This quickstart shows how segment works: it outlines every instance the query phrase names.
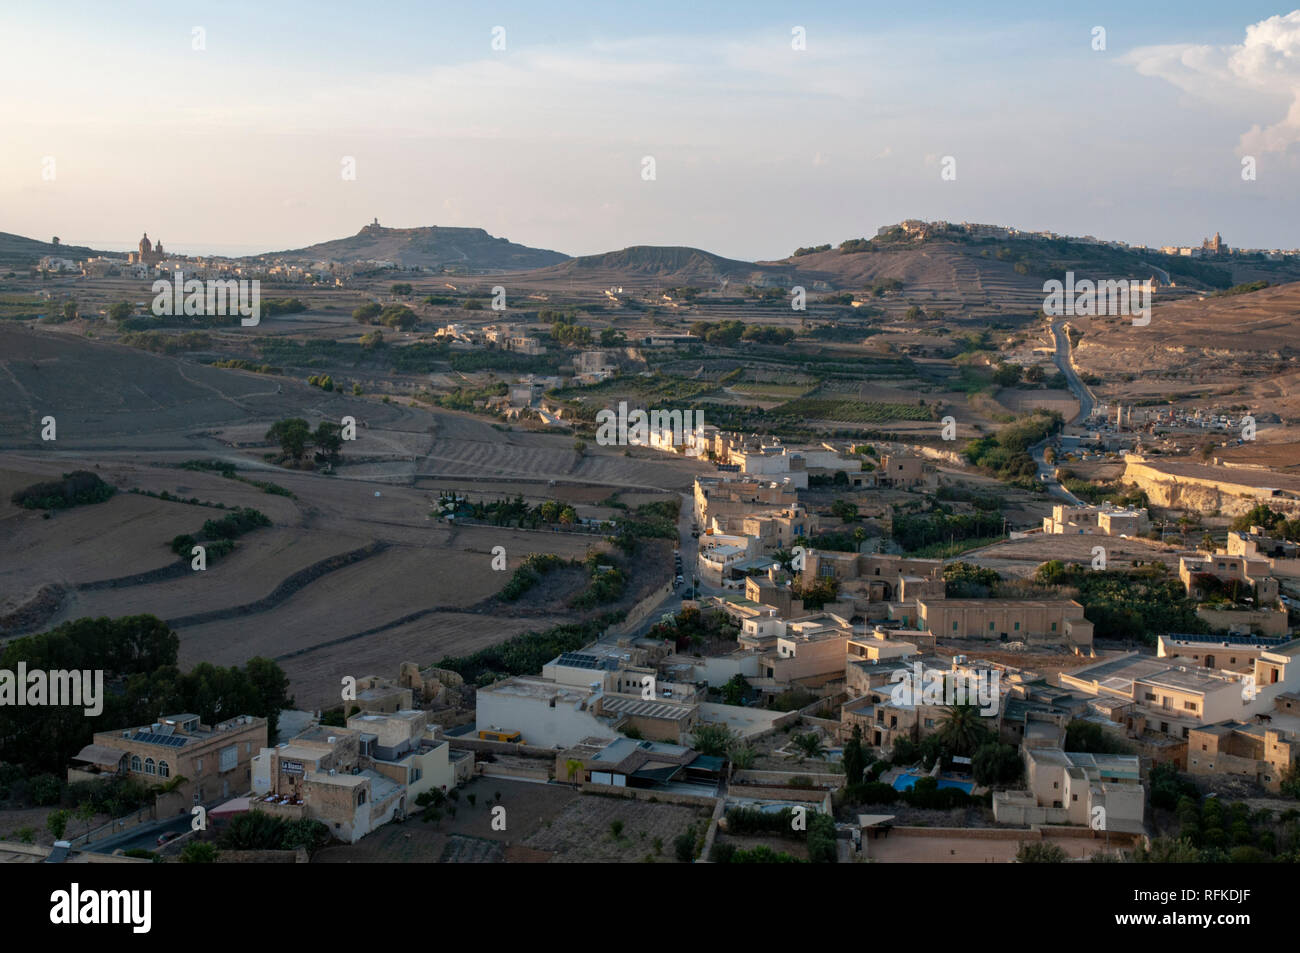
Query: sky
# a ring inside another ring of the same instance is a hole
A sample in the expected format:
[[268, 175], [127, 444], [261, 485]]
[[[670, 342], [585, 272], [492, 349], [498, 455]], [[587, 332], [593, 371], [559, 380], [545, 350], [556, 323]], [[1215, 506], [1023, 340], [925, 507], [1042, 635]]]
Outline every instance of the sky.
[[993, 223], [1156, 245], [1196, 243], [1218, 230], [1230, 246], [1293, 248], [1300, 237], [1300, 11], [1252, 2], [1090, 3], [823, 3], [531, 3], [67, 2], [8, 0], [0, 10], [0, 231], [118, 250], [133, 247], [144, 230], [175, 253], [243, 254], [299, 247], [356, 233], [365, 223], [482, 227], [496, 236], [577, 256], [639, 244], [688, 245], [745, 260], [782, 258], [799, 247], [861, 237], [906, 218]]

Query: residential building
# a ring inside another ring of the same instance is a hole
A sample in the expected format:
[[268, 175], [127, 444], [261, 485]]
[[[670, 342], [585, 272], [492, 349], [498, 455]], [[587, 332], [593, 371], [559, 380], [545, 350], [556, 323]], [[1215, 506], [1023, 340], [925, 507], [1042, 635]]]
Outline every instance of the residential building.
[[1132, 755], [1078, 753], [1051, 747], [1023, 746], [1022, 753], [1026, 767], [1027, 791], [995, 792], [993, 796], [994, 817], [997, 822], [1019, 825], [1044, 824], [1066, 824], [1124, 833], [1137, 833], [1143, 831], [1145, 792], [1141, 779], [1139, 757]]
[[165, 716], [148, 725], [95, 733], [91, 743], [80, 751], [67, 771], [69, 781], [98, 779], [108, 776], [124, 776], [148, 783], [165, 783], [178, 777], [184, 778], [175, 791], [194, 804], [204, 804], [240, 795], [250, 790], [253, 754], [266, 746], [268, 737], [267, 719], [242, 714], [212, 726], [202, 725], [198, 714], [185, 713]]
[[1073, 600], [959, 599], [917, 599], [919, 625], [941, 638], [970, 638], [1006, 641], [1048, 641], [1065, 643], [1077, 649], [1091, 649], [1093, 638], [1093, 624], [1084, 618], [1083, 605]]

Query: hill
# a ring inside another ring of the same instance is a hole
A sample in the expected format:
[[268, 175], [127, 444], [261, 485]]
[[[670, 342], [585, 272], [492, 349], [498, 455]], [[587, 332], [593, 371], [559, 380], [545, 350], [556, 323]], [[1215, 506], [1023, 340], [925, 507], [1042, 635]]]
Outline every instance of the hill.
[[20, 266], [24, 267], [36, 264], [43, 257], [53, 255], [77, 260], [104, 255], [110, 255], [114, 253], [99, 251], [82, 246], [55, 245], [51, 242], [44, 242], [9, 233], [0, 232], [0, 264], [8, 266]]
[[371, 260], [390, 261], [402, 266], [443, 267], [470, 272], [523, 270], [546, 267], [568, 260], [568, 256], [555, 251], [532, 248], [492, 236], [481, 228], [440, 227], [392, 228], [371, 224], [362, 228], [356, 235], [296, 249], [249, 257], [310, 261], [336, 261], [345, 262]]
[[772, 284], [793, 273], [792, 269], [781, 266], [767, 266], [726, 258], [700, 249], [681, 246], [646, 246], [642, 245], [596, 255], [574, 258], [557, 265], [531, 272], [526, 276], [528, 283], [573, 282], [608, 284], [650, 284], [666, 286], [692, 284], [708, 286], [739, 283]]
[[1131, 321], [1115, 318], [1075, 320], [1081, 338], [1074, 354], [1081, 370], [1108, 380], [1098, 393], [1102, 398], [1140, 405], [1191, 400], [1208, 409], [1221, 401], [1258, 415], [1269, 411], [1292, 423], [1300, 419], [1300, 281], [1246, 293], [1223, 296], [1195, 296], [1163, 304], [1157, 294], [1150, 325], [1134, 327]]

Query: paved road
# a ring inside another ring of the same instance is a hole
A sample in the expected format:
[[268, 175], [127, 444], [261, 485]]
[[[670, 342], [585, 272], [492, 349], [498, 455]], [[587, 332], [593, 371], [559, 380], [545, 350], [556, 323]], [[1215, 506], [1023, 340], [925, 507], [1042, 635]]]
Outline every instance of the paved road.
[[1052, 327], [1056, 347], [1054, 357], [1055, 364], [1066, 378], [1069, 387], [1079, 402], [1080, 407], [1079, 412], [1071, 423], [1084, 421], [1091, 415], [1094, 404], [1094, 398], [1087, 386], [1081, 381], [1070, 362], [1071, 346], [1068, 336], [1064, 329], [1065, 319], [1059, 319], [1053, 322]]
[[158, 835], [164, 832], [182, 832], [190, 830], [193, 816], [186, 814], [147, 823], [101, 840], [92, 843], [83, 849], [98, 853], [110, 854], [118, 848], [125, 850], [140, 848], [151, 850], [158, 850], [157, 839]]

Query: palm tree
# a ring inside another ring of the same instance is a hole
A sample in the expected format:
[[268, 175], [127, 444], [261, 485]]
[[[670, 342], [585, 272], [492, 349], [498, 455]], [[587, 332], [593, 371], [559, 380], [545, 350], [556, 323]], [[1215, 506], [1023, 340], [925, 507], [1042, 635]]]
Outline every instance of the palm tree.
[[936, 733], [940, 740], [955, 756], [970, 756], [987, 739], [989, 731], [982, 721], [979, 708], [971, 704], [948, 706]]
[[567, 779], [572, 782], [578, 773], [582, 772], [584, 768], [583, 762], [576, 759], [570, 759], [566, 761]]
[[823, 756], [826, 750], [819, 734], [811, 732], [806, 734], [796, 735], [792, 739], [794, 746], [802, 752], [805, 757], [812, 758], [818, 758]]

